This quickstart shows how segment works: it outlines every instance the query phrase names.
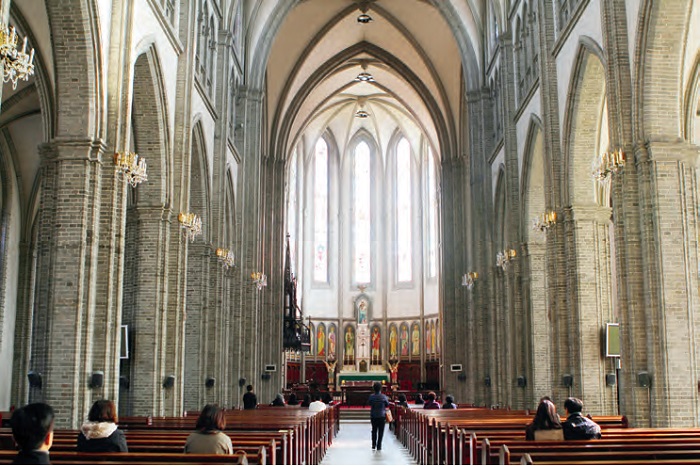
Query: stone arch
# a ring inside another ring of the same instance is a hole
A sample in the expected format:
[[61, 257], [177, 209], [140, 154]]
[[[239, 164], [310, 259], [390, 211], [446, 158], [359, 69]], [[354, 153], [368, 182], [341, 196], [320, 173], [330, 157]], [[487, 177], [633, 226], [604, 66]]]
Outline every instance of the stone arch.
[[685, 140], [700, 146], [700, 53], [696, 54], [694, 63], [686, 89], [684, 100], [684, 111], [685, 119], [683, 127], [685, 131], [683, 135]]
[[[635, 61], [637, 69], [634, 95], [636, 99], [635, 112], [633, 123], [637, 140], [672, 139], [683, 136], [683, 111], [681, 106], [683, 65], [686, 48], [678, 45], [687, 43], [692, 7], [695, 2], [691, 0], [678, 0], [667, 4], [650, 0], [646, 0], [641, 6], [640, 10]], [[669, 73], [677, 78], [669, 80]]]
[[103, 108], [104, 92], [101, 77], [103, 73], [103, 61], [99, 17], [99, 9], [96, 0], [67, 0], [60, 2], [47, 2], [46, 8], [49, 19], [53, 49], [53, 56], [56, 80], [56, 105], [62, 110], [57, 114], [55, 135], [62, 138], [86, 137], [91, 139], [104, 137], [105, 132], [104, 123], [105, 113]]

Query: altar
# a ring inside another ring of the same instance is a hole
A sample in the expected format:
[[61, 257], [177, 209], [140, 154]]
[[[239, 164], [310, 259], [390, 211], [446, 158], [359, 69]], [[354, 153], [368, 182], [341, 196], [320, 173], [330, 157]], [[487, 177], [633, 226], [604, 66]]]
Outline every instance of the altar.
[[342, 386], [344, 382], [353, 382], [372, 381], [370, 382], [378, 381], [388, 383], [390, 379], [389, 374], [382, 372], [340, 372], [337, 377], [336, 386]]
[[369, 396], [374, 393], [373, 384], [377, 382], [382, 383], [384, 391], [388, 389], [389, 374], [379, 372], [343, 372], [337, 376], [339, 385], [342, 393], [342, 403], [348, 406], [366, 406]]

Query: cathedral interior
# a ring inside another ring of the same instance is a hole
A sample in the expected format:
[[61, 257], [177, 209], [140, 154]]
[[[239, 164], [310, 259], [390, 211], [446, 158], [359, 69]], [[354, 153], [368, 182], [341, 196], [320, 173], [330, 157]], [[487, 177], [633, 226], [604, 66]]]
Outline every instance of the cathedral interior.
[[[15, 73], [22, 60], [5, 56], [0, 121], [0, 412], [38, 400], [52, 404], [60, 427], [76, 428], [97, 398], [116, 400], [120, 415], [176, 416], [209, 403], [238, 408], [247, 383], [254, 384], [261, 401], [297, 384], [313, 382], [330, 388], [355, 380], [383, 380], [403, 390], [438, 390], [477, 406], [534, 408], [542, 397], [583, 399], [587, 410], [601, 415], [625, 414], [634, 427], [700, 427], [700, 289], [699, 284], [700, 1], [681, 0], [0, 0], [4, 43], [15, 41], [32, 70]], [[299, 319], [311, 338], [305, 351], [284, 349], [285, 285], [292, 276]]]

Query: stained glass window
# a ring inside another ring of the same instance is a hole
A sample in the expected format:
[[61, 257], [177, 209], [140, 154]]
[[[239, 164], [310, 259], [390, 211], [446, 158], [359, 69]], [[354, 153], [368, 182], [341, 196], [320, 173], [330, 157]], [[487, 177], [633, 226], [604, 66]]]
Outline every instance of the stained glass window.
[[354, 155], [353, 178], [354, 236], [353, 240], [354, 254], [354, 278], [357, 283], [369, 283], [371, 279], [371, 185], [370, 177], [371, 173], [370, 148], [364, 140], [357, 145]]
[[411, 166], [410, 145], [406, 139], [402, 138], [399, 142], [397, 147], [396, 168], [396, 234], [398, 263], [397, 272], [397, 276], [398, 282], [408, 282], [412, 280], [412, 259], [411, 196]]
[[427, 211], [428, 217], [428, 274], [429, 278], [434, 278], [437, 274], [437, 238], [438, 234], [437, 227], [437, 190], [436, 183], [435, 162], [433, 159], [432, 149], [428, 148], [428, 158], [427, 156], [428, 174], [428, 207]]
[[315, 147], [314, 168], [314, 281], [319, 282], [328, 282], [328, 145], [324, 139], [319, 139]]

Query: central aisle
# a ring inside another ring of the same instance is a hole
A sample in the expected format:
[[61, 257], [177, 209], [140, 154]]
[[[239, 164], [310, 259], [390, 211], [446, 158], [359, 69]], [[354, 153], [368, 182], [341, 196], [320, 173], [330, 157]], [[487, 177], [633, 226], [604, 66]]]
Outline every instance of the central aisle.
[[386, 427], [381, 451], [371, 451], [371, 426], [369, 420], [362, 422], [355, 421], [347, 422], [341, 421], [339, 434], [334, 440], [320, 465], [339, 465], [358, 464], [377, 465], [400, 464], [416, 464], [408, 452], [398, 441], [393, 432]]

